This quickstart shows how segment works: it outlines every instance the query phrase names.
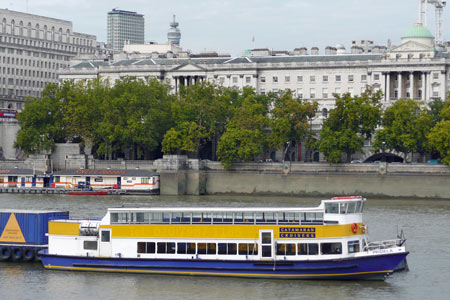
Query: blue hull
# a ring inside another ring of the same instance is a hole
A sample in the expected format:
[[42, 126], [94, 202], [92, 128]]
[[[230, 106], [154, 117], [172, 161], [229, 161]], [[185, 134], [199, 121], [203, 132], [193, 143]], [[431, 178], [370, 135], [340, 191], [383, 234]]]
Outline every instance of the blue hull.
[[235, 261], [196, 259], [140, 259], [84, 257], [52, 255], [47, 254], [47, 249], [40, 252], [42, 263], [46, 269], [61, 270], [140, 273], [181, 275], [217, 276], [256, 278], [287, 279], [308, 279], [321, 280], [325, 279], [336, 280], [384, 280], [404, 259], [408, 253], [390, 254], [347, 259], [319, 261]]

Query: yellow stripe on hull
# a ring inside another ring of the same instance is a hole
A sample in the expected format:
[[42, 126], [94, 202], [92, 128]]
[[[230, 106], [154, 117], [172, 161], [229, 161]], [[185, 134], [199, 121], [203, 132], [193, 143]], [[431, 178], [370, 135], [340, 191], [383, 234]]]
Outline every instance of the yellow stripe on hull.
[[52, 266], [54, 265], [44, 265], [44, 268], [56, 270], [79, 271], [111, 272], [116, 273], [121, 272], [130, 273], [141, 273], [156, 274], [179, 275], [200, 275], [209, 276], [248, 277], [273, 277], [282, 278], [305, 277], [319, 277], [346, 276], [363, 275], [372, 274], [389, 273], [393, 273], [393, 270], [388, 270], [368, 272], [341, 273], [339, 274], [269, 274], [247, 273], [228, 273], [206, 272], [170, 271], [144, 270], [116, 269], [100, 268], [78, 267]]

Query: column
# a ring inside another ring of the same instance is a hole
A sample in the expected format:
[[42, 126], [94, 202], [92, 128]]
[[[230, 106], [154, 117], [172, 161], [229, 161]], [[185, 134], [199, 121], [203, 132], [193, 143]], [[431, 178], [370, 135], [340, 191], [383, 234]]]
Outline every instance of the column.
[[448, 75], [447, 74], [444, 69], [443, 71], [441, 71], [440, 81], [441, 87], [441, 96], [440, 94], [441, 100], [445, 101], [447, 98], [447, 92], [448, 92], [446, 88], [447, 87], [446, 80]]
[[402, 74], [403, 73], [399, 72], [398, 77], [398, 99], [402, 99], [403, 97], [403, 85]]
[[423, 71], [421, 75], [422, 85], [422, 95], [421, 100], [426, 100], [426, 73], [424, 72]]
[[386, 74], [386, 90], [385, 88], [386, 98], [385, 96], [386, 101], [390, 101], [391, 97], [391, 85], [390, 74], [388, 71]]
[[410, 97], [411, 99], [415, 99], [414, 96], [414, 75], [413, 71], [411, 71], [409, 76], [410, 86]]

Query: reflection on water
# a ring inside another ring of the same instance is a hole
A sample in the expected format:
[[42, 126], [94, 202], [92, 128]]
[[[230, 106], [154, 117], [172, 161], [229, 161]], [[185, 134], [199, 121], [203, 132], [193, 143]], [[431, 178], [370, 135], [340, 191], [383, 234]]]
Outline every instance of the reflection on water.
[[[38, 264], [0, 263], [0, 299], [93, 299], [230, 299], [381, 299], [386, 298], [419, 299], [423, 298], [436, 299], [447, 298], [450, 289], [446, 278], [450, 277], [450, 247], [448, 247], [450, 234], [450, 202], [426, 200], [393, 200], [369, 199], [365, 208], [364, 220], [369, 226], [369, 233], [372, 240], [394, 238], [398, 229], [404, 229], [408, 240], [406, 245], [410, 253], [408, 260], [411, 271], [394, 274], [384, 282], [295, 281], [288, 280], [282, 281], [254, 279], [246, 279], [128, 274], [113, 274], [54, 271], [46, 271]], [[0, 208], [70, 210], [71, 216], [102, 217], [108, 207], [121, 206], [247, 206], [317, 206], [320, 199], [316, 198], [229, 196], [204, 196], [200, 197], [186, 196], [171, 197], [161, 196], [128, 196], [74, 197], [63, 195], [34, 195], [0, 194]]]

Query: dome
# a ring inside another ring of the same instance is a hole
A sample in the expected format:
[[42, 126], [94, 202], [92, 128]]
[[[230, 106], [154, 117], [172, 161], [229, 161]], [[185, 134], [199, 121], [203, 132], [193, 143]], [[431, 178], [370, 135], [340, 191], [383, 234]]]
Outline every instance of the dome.
[[434, 37], [430, 31], [425, 27], [420, 24], [414, 24], [411, 28], [406, 31], [402, 38], [428, 38], [433, 39]]
[[344, 45], [340, 44], [337, 44], [336, 47], [337, 50], [345, 50], [346, 49]]

